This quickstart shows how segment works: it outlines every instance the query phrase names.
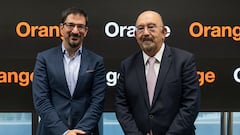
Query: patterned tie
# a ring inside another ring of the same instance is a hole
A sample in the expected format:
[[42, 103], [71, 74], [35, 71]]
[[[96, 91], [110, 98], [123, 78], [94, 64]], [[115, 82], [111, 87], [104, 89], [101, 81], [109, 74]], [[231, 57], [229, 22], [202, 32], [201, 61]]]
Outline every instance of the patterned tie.
[[150, 107], [152, 104], [152, 103], [154, 92], [155, 87], [157, 78], [155, 73], [154, 66], [156, 59], [154, 57], [150, 57], [148, 60], [149, 67], [146, 78], [147, 80], [148, 93], [149, 97]]

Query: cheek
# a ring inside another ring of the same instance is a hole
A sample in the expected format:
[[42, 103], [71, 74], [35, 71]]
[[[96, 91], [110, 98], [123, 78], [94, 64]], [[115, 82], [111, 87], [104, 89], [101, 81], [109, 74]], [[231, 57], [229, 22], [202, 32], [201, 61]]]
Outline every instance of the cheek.
[[67, 32], [63, 32], [63, 36], [66, 38], [70, 36], [69, 35]]
[[142, 43], [142, 40], [140, 38], [136, 38], [137, 43], [140, 44]]
[[62, 30], [60, 31], [61, 35], [65, 37], [69, 35], [69, 32], [65, 31], [66, 30]]
[[158, 41], [162, 41], [164, 37], [164, 35], [160, 33], [159, 34], [153, 35], [154, 39]]
[[135, 35], [136, 40], [139, 41], [140, 41], [141, 37], [140, 35]]

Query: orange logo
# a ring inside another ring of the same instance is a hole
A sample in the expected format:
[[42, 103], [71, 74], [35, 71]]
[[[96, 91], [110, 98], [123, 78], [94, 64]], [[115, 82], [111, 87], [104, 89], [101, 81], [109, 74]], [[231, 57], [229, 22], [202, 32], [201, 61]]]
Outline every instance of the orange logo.
[[193, 22], [189, 27], [189, 32], [192, 37], [197, 38], [201, 37], [210, 38], [224, 38], [226, 37], [231, 38], [235, 41], [240, 41], [240, 26], [219, 26], [215, 25], [211, 26], [205, 26], [199, 22]]
[[211, 83], [215, 82], [216, 76], [214, 72], [212, 71], [202, 72], [204, 71], [197, 71], [197, 73], [199, 76], [199, 85], [202, 86], [206, 83]]
[[20, 72], [19, 73], [15, 71], [9, 72], [0, 71], [0, 84], [3, 83], [15, 83], [19, 84], [19, 86], [25, 87], [30, 86], [28, 85], [32, 82], [33, 78], [33, 72], [28, 72], [24, 71]]
[[23, 38], [30, 37], [38, 37], [42, 38], [55, 37], [60, 37], [60, 30], [59, 26], [48, 26], [44, 25], [38, 26], [32, 26], [27, 22], [19, 22], [16, 27], [16, 29], [15, 29], [18, 36]]

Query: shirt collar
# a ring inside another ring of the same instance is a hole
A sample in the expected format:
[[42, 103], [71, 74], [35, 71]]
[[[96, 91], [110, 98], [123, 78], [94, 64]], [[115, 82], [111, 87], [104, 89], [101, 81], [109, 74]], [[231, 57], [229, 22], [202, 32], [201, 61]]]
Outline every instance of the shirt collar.
[[[162, 57], [165, 46], [165, 43], [163, 43], [160, 49], [154, 56], [156, 58], [157, 62], [159, 62], [160, 64]], [[148, 60], [150, 56], [149, 56], [143, 51], [142, 50], [143, 54], [144, 64], [146, 65]]]
[[[69, 55], [66, 49], [63, 44], [62, 42], [62, 52], [63, 54], [67, 54], [69, 57]], [[75, 56], [77, 56], [81, 54], [82, 52], [82, 44], [79, 49], [76, 51], [78, 53], [75, 53]]]

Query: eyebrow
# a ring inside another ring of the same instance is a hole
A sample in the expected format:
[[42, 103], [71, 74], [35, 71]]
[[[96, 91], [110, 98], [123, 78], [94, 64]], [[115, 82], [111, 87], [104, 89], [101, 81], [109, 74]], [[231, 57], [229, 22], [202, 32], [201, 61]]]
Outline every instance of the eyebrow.
[[153, 23], [149, 23], [145, 25], [141, 24], [140, 25], [136, 25], [137, 27], [142, 26], [146, 26], [153, 25], [157, 26], [157, 24]]

